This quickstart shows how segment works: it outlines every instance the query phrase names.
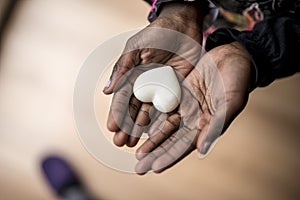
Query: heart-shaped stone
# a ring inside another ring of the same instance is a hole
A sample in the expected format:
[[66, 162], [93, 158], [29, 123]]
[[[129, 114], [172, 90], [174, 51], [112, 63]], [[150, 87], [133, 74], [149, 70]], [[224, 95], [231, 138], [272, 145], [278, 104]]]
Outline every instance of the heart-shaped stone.
[[155, 108], [160, 111], [165, 113], [173, 111], [179, 104], [181, 97], [181, 89], [176, 75], [172, 67], [168, 66], [156, 68], [147, 71], [141, 74], [136, 80], [133, 87], [133, 91], [136, 98], [140, 101], [149, 103], [152, 102]]

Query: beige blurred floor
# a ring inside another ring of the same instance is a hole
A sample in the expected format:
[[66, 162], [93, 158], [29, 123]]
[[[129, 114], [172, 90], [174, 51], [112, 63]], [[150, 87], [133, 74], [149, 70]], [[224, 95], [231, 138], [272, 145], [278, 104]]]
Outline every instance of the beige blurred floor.
[[77, 0], [22, 0], [18, 6], [16, 14], [7, 30], [5, 37], [1, 38], [2, 46], [0, 64], [0, 200], [51, 200], [56, 198], [48, 187], [40, 173], [39, 160], [48, 153], [57, 153], [65, 157], [76, 169], [91, 192], [99, 198], [115, 200], [157, 199], [168, 200], [220, 200], [300, 200], [300, 133], [300, 112], [299, 108], [300, 96], [299, 90], [300, 76], [297, 75], [277, 81], [267, 88], [258, 89], [252, 93], [246, 109], [228, 130], [225, 136], [206, 159], [199, 160], [196, 154], [192, 154], [170, 170], [158, 175], [151, 173], [142, 177], [132, 174], [123, 173], [110, 169], [96, 161], [83, 147], [76, 133], [72, 112], [72, 95], [75, 79], [82, 63], [93, 49], [102, 42], [119, 33], [147, 25], [146, 16], [150, 7], [141, 0], [120, 1], [116, 0], [91, 1]]

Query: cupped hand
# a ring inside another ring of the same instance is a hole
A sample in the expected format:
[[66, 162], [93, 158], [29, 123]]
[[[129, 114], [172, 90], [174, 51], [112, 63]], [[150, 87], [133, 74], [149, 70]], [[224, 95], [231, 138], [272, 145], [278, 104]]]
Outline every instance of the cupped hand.
[[[115, 132], [114, 139], [114, 143], [118, 146], [126, 145], [131, 147], [136, 145], [142, 133], [146, 130], [146, 126], [149, 125], [152, 115], [158, 115], [153, 107], [151, 103], [143, 103], [137, 100], [132, 94], [132, 90], [133, 82], [139, 73], [138, 70], [132, 75], [130, 71], [137, 66], [149, 64], [153, 63], [159, 66], [164, 65], [172, 66], [178, 76], [185, 77], [193, 68], [200, 58], [201, 53], [202, 33], [202, 21], [206, 13], [194, 4], [190, 3], [185, 4], [179, 3], [169, 3], [164, 5], [158, 18], [144, 29], [139, 32], [128, 40], [123, 53], [115, 64], [109, 81], [103, 91], [107, 95], [114, 93], [107, 122], [107, 126], [110, 131]], [[128, 117], [127, 113], [130, 113], [130, 117]]]
[[179, 108], [176, 113], [166, 114], [160, 117], [149, 127], [149, 138], [137, 149], [136, 156], [139, 161], [136, 166], [136, 172], [140, 175], [152, 170], [158, 173], [163, 171], [171, 167], [192, 152], [197, 149], [202, 156], [206, 155], [219, 136], [224, 133], [227, 128], [244, 108], [247, 102], [250, 91], [251, 67], [251, 62], [246, 50], [237, 42], [233, 43], [224, 45], [215, 48], [205, 54], [201, 59], [196, 67], [187, 76], [182, 85], [182, 89], [183, 97]]

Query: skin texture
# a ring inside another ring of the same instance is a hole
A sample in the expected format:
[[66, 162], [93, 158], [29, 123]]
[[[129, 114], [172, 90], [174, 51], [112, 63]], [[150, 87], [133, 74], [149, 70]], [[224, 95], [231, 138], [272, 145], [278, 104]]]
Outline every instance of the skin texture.
[[[163, 50], [141, 47], [158, 40], [172, 45], [176, 40], [150, 32], [145, 29], [135, 35], [128, 41], [123, 54], [116, 63], [110, 78], [110, 84], [102, 91], [107, 95], [114, 93], [107, 122], [107, 129], [114, 133], [114, 143], [118, 146], [135, 146], [143, 132], [148, 133], [148, 139], [136, 150], [136, 156], [139, 161], [136, 166], [136, 173], [142, 175], [151, 170], [159, 173], [169, 168], [197, 149], [201, 155], [205, 155], [216, 140], [227, 128], [235, 118], [244, 108], [248, 99], [251, 77], [251, 62], [246, 50], [237, 42], [217, 47], [206, 53], [200, 60], [201, 50], [196, 48], [191, 48], [183, 43], [176, 44], [176, 48], [182, 48], [194, 63], [188, 62], [182, 57]], [[132, 93], [133, 84], [138, 75], [150, 69], [150, 63], [158, 63], [171, 66], [182, 79], [182, 100], [179, 108], [170, 113], [161, 113], [154, 109], [151, 103], [143, 103], [137, 100]], [[199, 14], [199, 9], [191, 4], [179, 4], [175, 3], [164, 6], [158, 18], [147, 27], [161, 27], [177, 31], [185, 34], [201, 44], [202, 40], [202, 23], [205, 12]], [[175, 18], [173, 12], [177, 13]]]
[[[116, 63], [107, 86], [103, 89], [103, 93], [107, 95], [115, 93], [111, 107], [119, 107], [118, 104], [122, 104], [128, 98], [127, 94], [120, 92], [117, 96], [116, 94], [120, 88], [124, 75], [133, 68], [139, 65], [143, 65], [151, 63], [157, 63], [172, 66], [178, 75], [184, 77], [193, 69], [194, 65], [183, 58], [171, 52], [168, 52], [160, 49], [148, 48], [143, 48], [151, 45], [154, 42], [162, 42], [167, 45], [174, 44], [175, 38], [163, 36], [152, 31], [148, 31], [147, 27], [158, 27], [177, 31], [186, 35], [200, 44], [202, 43], [202, 22], [205, 15], [206, 11], [201, 12], [201, 9], [194, 4], [171, 3], [164, 6], [158, 18], [143, 30], [129, 39], [123, 53]], [[120, 146], [126, 145], [132, 147], [136, 145], [142, 132], [141, 128], [139, 126], [146, 126], [149, 122], [149, 114], [153, 106], [150, 104], [140, 102], [133, 96], [130, 101], [129, 108], [132, 118], [137, 126], [137, 128], [132, 129], [130, 123], [124, 119], [124, 109], [111, 110], [108, 117], [107, 124], [108, 130], [115, 132], [114, 137], [114, 141], [115, 145]], [[201, 49], [190, 46], [180, 42], [175, 45], [174, 49], [181, 48], [181, 51], [185, 52], [186, 56], [189, 56], [189, 60], [194, 60], [194, 64], [196, 64], [201, 54]], [[131, 92], [129, 85], [127, 92]], [[173, 12], [177, 13], [175, 18]], [[113, 114], [113, 112], [118, 113], [120, 114]]]

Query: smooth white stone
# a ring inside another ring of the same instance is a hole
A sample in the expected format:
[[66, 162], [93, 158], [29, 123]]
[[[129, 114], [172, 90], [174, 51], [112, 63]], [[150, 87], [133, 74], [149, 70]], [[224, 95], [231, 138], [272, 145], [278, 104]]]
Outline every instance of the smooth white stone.
[[147, 102], [148, 103], [152, 102], [155, 108], [160, 111], [165, 113], [173, 111], [180, 103], [181, 95], [181, 89], [176, 75], [172, 67], [168, 66], [156, 68], [147, 71], [141, 74], [136, 80], [133, 87], [133, 91], [136, 98], [143, 102]]

